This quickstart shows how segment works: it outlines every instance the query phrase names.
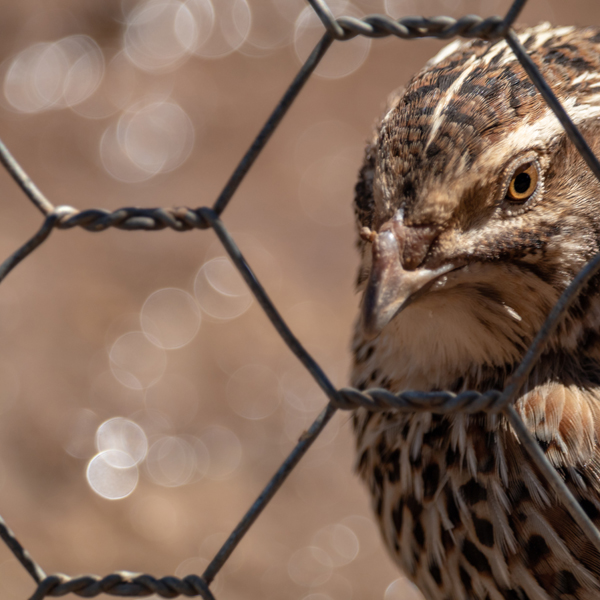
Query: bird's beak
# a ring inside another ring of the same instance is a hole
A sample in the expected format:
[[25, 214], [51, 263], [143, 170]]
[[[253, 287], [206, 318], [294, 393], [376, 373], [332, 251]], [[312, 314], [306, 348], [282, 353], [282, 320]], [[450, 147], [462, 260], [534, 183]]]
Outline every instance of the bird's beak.
[[434, 270], [423, 268], [411, 270], [404, 270], [401, 261], [401, 254], [397, 237], [393, 232], [388, 230], [381, 233], [374, 237], [372, 244], [372, 265], [369, 281], [363, 297], [362, 312], [362, 324], [365, 335], [370, 338], [374, 337], [401, 311], [421, 293], [425, 292], [430, 284], [437, 278], [453, 269], [454, 265], [445, 265]]

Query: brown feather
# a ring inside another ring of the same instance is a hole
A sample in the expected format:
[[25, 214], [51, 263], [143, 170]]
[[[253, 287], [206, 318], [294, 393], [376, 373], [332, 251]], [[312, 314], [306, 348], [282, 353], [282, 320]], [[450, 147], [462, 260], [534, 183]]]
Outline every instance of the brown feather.
[[[381, 235], [394, 236], [400, 253], [391, 268], [379, 269], [385, 278], [392, 269], [395, 282], [451, 264], [452, 270], [430, 282], [386, 322], [375, 339], [368, 339], [359, 318], [355, 332], [352, 384], [360, 389], [382, 387], [392, 391], [448, 389], [452, 391], [502, 389], [560, 294], [590, 257], [600, 251], [599, 185], [506, 45], [478, 40], [454, 44], [427, 64], [391, 102], [368, 147], [356, 190], [355, 209], [360, 236], [359, 292], [372, 285], [386, 290], [387, 281], [372, 281], [372, 248]], [[552, 492], [503, 416], [373, 413], [361, 408], [353, 414], [358, 450], [357, 470], [369, 488], [377, 519], [389, 552], [429, 600], [595, 600], [600, 597], [600, 556]], [[600, 278], [593, 279], [563, 319], [515, 405], [532, 433], [591, 519], [600, 526]], [[600, 153], [600, 29], [552, 28], [546, 25], [519, 32], [522, 43], [594, 150]], [[520, 164], [533, 165], [540, 180], [522, 203], [510, 200], [506, 191]]]

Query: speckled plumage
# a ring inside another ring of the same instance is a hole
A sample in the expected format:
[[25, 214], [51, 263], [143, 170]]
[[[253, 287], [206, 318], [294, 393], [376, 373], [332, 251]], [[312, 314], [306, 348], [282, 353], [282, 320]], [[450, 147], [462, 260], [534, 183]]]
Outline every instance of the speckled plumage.
[[[395, 95], [368, 149], [356, 189], [355, 209], [361, 235], [358, 289], [366, 295], [355, 333], [352, 384], [360, 389], [382, 387], [391, 390], [501, 390], [558, 297], [586, 261], [600, 250], [600, 187], [505, 43], [471, 42], [450, 44], [410, 81], [405, 91]], [[449, 416], [372, 413], [360, 408], [354, 413], [359, 473], [368, 485], [384, 539], [393, 557], [429, 600], [591, 600], [600, 598], [600, 557], [548, 487], [502, 416]], [[589, 516], [600, 526], [600, 279], [595, 278], [567, 314], [532, 373], [516, 407]], [[597, 155], [600, 151], [600, 29], [553, 28], [544, 25], [519, 32], [520, 39]], [[507, 194], [507, 187], [520, 164], [534, 165], [540, 180], [528, 200], [515, 202]], [[392, 296], [398, 289], [408, 290], [399, 301]]]

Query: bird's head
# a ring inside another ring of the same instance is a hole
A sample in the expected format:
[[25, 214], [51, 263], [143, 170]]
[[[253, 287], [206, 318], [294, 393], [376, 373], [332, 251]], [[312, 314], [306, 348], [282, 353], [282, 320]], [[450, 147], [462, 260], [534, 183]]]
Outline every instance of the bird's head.
[[[396, 96], [369, 147], [356, 191], [356, 210], [363, 258], [358, 281], [363, 295], [361, 324], [365, 337], [374, 337], [384, 330], [392, 332], [401, 314], [405, 325], [429, 314], [430, 319], [454, 319], [489, 332], [491, 340], [505, 339], [518, 355], [524, 349], [562, 291], [587, 260], [600, 249], [600, 186], [564, 133], [563, 127], [529, 80], [505, 42], [452, 43], [415, 76], [403, 93]], [[600, 131], [600, 33], [596, 30], [578, 30], [544, 25], [521, 34], [521, 40], [573, 120], [596, 150]], [[577, 50], [570, 44], [577, 37]]]

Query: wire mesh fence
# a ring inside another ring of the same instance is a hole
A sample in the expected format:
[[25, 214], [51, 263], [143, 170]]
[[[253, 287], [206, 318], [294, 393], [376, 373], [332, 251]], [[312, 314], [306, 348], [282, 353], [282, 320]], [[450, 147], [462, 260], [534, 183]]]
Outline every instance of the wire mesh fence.
[[593, 258], [582, 270], [557, 302], [506, 388], [482, 393], [468, 391], [456, 395], [448, 392], [427, 393], [410, 391], [395, 395], [383, 389], [359, 390], [347, 388], [336, 389], [324, 371], [295, 336], [271, 300], [221, 219], [238, 188], [310, 77], [331, 46], [361, 36], [372, 38], [395, 37], [410, 40], [428, 37], [442, 39], [458, 37], [491, 40], [505, 39], [535, 86], [562, 124], [568, 136], [596, 177], [600, 180], [600, 163], [547, 84], [512, 28], [528, 0], [515, 0], [504, 17], [481, 18], [471, 15], [456, 19], [446, 17], [393, 19], [383, 15], [335, 18], [324, 0], [307, 0], [324, 27], [324, 34], [237, 166], [211, 208], [124, 208], [113, 211], [94, 209], [81, 211], [69, 206], [56, 206], [46, 198], [4, 145], [0, 142], [0, 161], [45, 219], [38, 232], [0, 265], [0, 282], [22, 261], [44, 243], [55, 229], [82, 228], [96, 233], [111, 228], [154, 231], [169, 228], [177, 232], [212, 229], [276, 331], [328, 398], [328, 402], [318, 417], [306, 431], [202, 573], [179, 577], [170, 576], [159, 578], [144, 574], [118, 572], [103, 576], [71, 577], [63, 574], [47, 575], [23, 547], [4, 521], [0, 518], [0, 536], [37, 586], [31, 598], [38, 599], [70, 593], [91, 597], [104, 593], [122, 596], [142, 596], [153, 594], [165, 597], [200, 596], [206, 599], [215, 598], [210, 586], [239, 543], [336, 412], [364, 407], [374, 411], [393, 410], [408, 412], [427, 411], [442, 414], [457, 412], [475, 413], [480, 412], [503, 413], [517, 433], [524, 447], [590, 541], [600, 552], [600, 534], [549, 462], [514, 408], [513, 403], [544, 348], [545, 343], [570, 305], [587, 283], [600, 269], [600, 256]]

